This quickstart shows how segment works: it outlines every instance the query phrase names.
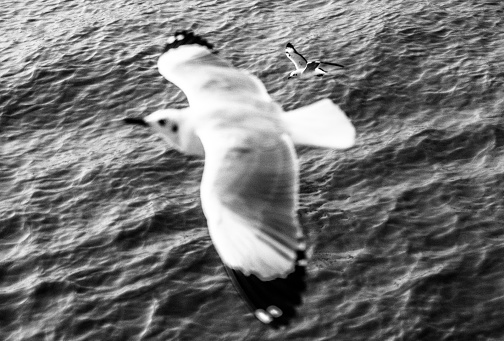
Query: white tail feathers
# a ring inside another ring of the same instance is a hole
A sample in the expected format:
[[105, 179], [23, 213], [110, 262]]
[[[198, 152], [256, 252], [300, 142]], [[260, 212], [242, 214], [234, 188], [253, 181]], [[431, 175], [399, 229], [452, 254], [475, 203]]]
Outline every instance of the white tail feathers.
[[344, 149], [351, 147], [355, 144], [355, 138], [356, 132], [354, 127], [344, 112], [338, 106], [328, 99], [324, 99], [307, 106], [302, 107], [292, 111], [282, 113], [282, 118], [295, 144], [308, 145], [327, 148]]

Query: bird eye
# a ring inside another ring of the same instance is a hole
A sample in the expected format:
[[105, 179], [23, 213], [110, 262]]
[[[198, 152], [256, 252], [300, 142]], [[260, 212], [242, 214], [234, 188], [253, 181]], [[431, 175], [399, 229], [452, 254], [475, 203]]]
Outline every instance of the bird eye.
[[178, 126], [177, 124], [173, 124], [171, 128], [172, 132], [176, 133], [178, 130]]
[[159, 125], [161, 126], [165, 126], [166, 124], [166, 119], [160, 119], [158, 122]]

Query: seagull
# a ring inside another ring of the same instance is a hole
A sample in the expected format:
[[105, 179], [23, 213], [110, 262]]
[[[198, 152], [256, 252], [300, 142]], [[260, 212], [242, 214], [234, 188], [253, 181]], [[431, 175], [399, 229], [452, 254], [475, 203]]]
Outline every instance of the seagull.
[[323, 62], [316, 60], [308, 62], [301, 54], [297, 52], [293, 45], [289, 42], [286, 46], [285, 51], [286, 56], [290, 59], [297, 69], [291, 72], [290, 73], [288, 78], [296, 77], [307, 78], [312, 76], [316, 76], [320, 77], [328, 73], [321, 67], [326, 67], [326, 65], [337, 66], [343, 68], [344, 66], [340, 64], [327, 62]]
[[328, 98], [286, 113], [272, 99], [259, 79], [246, 71], [235, 68], [227, 61], [217, 56], [211, 43], [190, 31], [176, 31], [169, 39], [158, 61], [158, 69], [161, 75], [181, 89], [188, 99], [189, 107], [178, 109], [164, 109], [156, 111], [143, 118], [131, 117], [124, 119], [125, 123], [149, 127], [164, 138], [170, 146], [184, 153], [204, 157], [204, 168], [200, 191], [202, 208], [206, 219], [211, 240], [233, 285], [259, 321], [274, 328], [288, 325], [297, 314], [296, 310], [302, 303], [302, 295], [306, 290], [306, 240], [297, 217], [299, 177], [299, 169], [294, 143], [340, 149], [350, 148], [355, 142], [355, 129], [343, 111]]

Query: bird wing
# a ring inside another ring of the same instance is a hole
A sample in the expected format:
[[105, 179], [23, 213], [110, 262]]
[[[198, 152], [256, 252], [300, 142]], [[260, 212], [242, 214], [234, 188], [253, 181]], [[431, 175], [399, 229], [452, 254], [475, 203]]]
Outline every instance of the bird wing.
[[319, 68], [319, 69], [323, 70], [324, 73], [328, 71], [324, 70], [328, 66], [335, 66], [342, 67], [343, 69], [344, 66], [340, 64], [326, 62], [322, 62], [318, 60], [316, 60], [308, 62], [304, 71], [304, 72], [308, 74], [309, 73], [315, 71], [315, 69]]
[[285, 52], [286, 56], [290, 59], [295, 66], [297, 70], [301, 70], [305, 68], [307, 65], [307, 60], [300, 54], [296, 51], [294, 47], [291, 43], [287, 43], [285, 50]]
[[308, 63], [307, 62], [306, 68], [304, 72], [308, 73], [315, 70], [320, 65], [320, 61], [312, 61]]
[[177, 31], [168, 41], [161, 56], [158, 61], [158, 70], [167, 80], [173, 83], [182, 90], [188, 99], [190, 106], [205, 106], [209, 99], [214, 103], [220, 100], [227, 102], [232, 101], [272, 101], [262, 83], [256, 77], [245, 71], [237, 69], [214, 53], [212, 45], [202, 38], [188, 31]]
[[309, 145], [317, 147], [336, 149], [346, 149], [351, 147], [355, 144], [356, 130], [351, 121], [338, 105], [334, 104], [330, 99], [323, 99], [309, 105], [290, 111], [281, 113], [281, 117], [284, 124], [291, 137], [296, 145]]
[[298, 167], [293, 144], [287, 134], [282, 134], [277, 131], [276, 122], [260, 121], [254, 116], [260, 114], [250, 109], [250, 122], [246, 117], [239, 127], [220, 124], [207, 124], [198, 132], [205, 149], [205, 166], [201, 188], [201, 199], [209, 230], [213, 243], [222, 260], [229, 275], [238, 291], [249, 305], [258, 319], [273, 326], [286, 324], [295, 314], [295, 306], [301, 304], [301, 294], [305, 288], [305, 246], [302, 232], [297, 219], [298, 185]]
[[319, 66], [322, 68], [323, 68], [329, 65], [330, 66], [335, 66], [339, 67], [344, 68], [344, 65], [343, 65], [336, 63], [321, 61]]

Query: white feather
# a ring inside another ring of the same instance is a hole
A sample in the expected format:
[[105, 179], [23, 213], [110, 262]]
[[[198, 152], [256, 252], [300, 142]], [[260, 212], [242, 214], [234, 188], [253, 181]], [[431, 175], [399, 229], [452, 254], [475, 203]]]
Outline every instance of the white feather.
[[282, 113], [281, 116], [295, 144], [308, 145], [319, 147], [339, 149], [344, 149], [352, 147], [355, 143], [356, 130], [344, 112], [338, 106], [328, 99], [324, 99], [310, 105], [291, 111]]

